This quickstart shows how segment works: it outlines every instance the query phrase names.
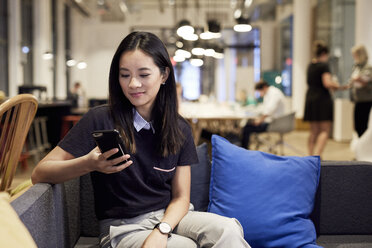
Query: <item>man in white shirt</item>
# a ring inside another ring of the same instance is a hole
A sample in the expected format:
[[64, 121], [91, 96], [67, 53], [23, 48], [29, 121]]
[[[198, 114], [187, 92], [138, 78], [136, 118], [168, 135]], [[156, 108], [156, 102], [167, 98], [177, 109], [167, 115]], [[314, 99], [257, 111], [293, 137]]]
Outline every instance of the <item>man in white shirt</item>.
[[281, 90], [273, 86], [269, 86], [269, 85], [266, 81], [260, 80], [255, 86], [255, 90], [259, 92], [261, 97], [263, 97], [263, 110], [260, 116], [253, 120], [249, 121], [245, 126], [243, 130], [242, 139], [242, 147], [249, 149], [250, 137], [251, 133], [258, 133], [267, 131], [268, 126], [272, 119], [284, 115], [285, 111], [285, 97]]

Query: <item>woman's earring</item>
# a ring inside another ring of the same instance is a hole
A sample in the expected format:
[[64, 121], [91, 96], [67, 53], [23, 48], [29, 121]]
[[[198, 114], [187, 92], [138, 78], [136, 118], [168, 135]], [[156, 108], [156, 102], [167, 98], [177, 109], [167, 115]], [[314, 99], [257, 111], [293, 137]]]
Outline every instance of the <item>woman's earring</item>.
[[165, 85], [165, 82], [163, 82], [162, 85]]

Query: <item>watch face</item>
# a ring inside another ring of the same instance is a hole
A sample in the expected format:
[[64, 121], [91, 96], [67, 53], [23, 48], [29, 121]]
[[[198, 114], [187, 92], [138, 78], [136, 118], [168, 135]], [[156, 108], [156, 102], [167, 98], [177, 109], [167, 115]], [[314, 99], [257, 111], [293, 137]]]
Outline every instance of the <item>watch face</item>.
[[163, 222], [159, 224], [159, 229], [161, 233], [168, 234], [171, 232], [171, 228], [169, 224]]

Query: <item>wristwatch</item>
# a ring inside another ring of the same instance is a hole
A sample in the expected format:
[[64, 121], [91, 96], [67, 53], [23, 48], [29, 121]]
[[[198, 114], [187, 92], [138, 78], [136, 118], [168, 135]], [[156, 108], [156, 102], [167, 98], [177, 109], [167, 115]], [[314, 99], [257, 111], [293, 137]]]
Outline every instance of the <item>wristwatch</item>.
[[163, 234], [168, 234], [168, 237], [171, 237], [172, 228], [171, 227], [168, 223], [164, 222], [160, 222], [155, 225], [154, 229], [156, 228]]

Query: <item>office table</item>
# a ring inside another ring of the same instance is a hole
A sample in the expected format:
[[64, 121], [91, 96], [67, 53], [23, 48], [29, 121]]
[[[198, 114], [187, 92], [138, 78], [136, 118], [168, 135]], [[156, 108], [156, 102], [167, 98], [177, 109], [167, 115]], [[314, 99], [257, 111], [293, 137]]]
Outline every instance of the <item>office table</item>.
[[203, 129], [207, 130], [212, 133], [217, 133], [224, 136], [230, 133], [240, 136], [241, 132], [241, 127], [243, 127], [248, 119], [256, 117], [259, 113], [259, 109], [253, 106], [247, 107], [242, 107], [236, 104], [232, 103], [190, 103], [181, 103], [180, 110], [180, 114], [191, 124], [195, 144], [199, 143], [201, 133]]

